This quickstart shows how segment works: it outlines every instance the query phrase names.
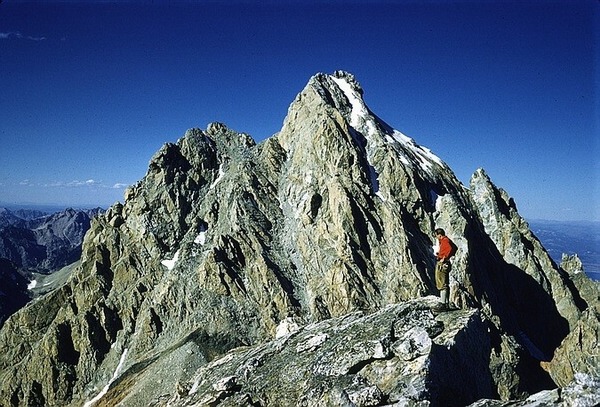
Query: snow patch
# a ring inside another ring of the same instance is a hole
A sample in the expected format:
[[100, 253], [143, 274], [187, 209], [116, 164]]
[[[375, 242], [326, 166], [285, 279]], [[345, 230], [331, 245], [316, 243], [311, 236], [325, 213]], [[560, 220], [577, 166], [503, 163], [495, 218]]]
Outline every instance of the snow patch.
[[199, 233], [194, 240], [194, 244], [198, 244], [203, 246], [205, 244], [206, 240], [207, 227], [203, 225], [201, 225], [199, 229]]
[[191, 388], [188, 393], [188, 395], [192, 395], [196, 393], [199, 386], [200, 382], [199, 380], [196, 380], [193, 384]]
[[435, 208], [437, 212], [441, 212], [443, 207], [443, 196], [437, 196], [436, 200], [435, 201]]
[[197, 244], [204, 245], [206, 241], [206, 231], [201, 231], [196, 237], [194, 240], [194, 243]]
[[128, 349], [126, 348], [120, 358], [120, 360], [114, 372], [112, 378], [108, 382], [101, 392], [97, 394], [94, 398], [84, 404], [84, 407], [90, 407], [98, 401], [107, 393], [109, 389], [111, 384], [116, 380], [122, 368], [125, 361]]
[[295, 322], [294, 322], [292, 318], [288, 317], [287, 317], [281, 321], [278, 325], [276, 329], [276, 333], [275, 337], [276, 339], [290, 334], [299, 330], [299, 325]]
[[34, 289], [37, 285], [37, 280], [33, 280], [28, 284], [27, 289], [30, 290]]
[[[434, 164], [441, 166], [444, 166], [443, 161], [438, 157], [428, 148], [418, 145], [413, 139], [394, 129], [391, 136], [386, 137], [386, 141], [389, 143], [397, 142], [411, 152], [414, 160], [418, 162], [419, 167], [423, 169], [430, 174], [433, 174]], [[408, 163], [403, 161], [404, 165]]]
[[[348, 99], [352, 107], [351, 118], [351, 125], [356, 128], [360, 125], [360, 120], [361, 118], [365, 119], [368, 115], [368, 111], [362, 102], [360, 98], [352, 88], [352, 87], [345, 79], [333, 77], [332, 78], [344, 93]], [[369, 136], [372, 134], [368, 134]]]
[[167, 268], [170, 272], [174, 267], [179, 258], [180, 251], [178, 250], [175, 254], [173, 258], [170, 260], [166, 259], [161, 261], [162, 264], [167, 267]]

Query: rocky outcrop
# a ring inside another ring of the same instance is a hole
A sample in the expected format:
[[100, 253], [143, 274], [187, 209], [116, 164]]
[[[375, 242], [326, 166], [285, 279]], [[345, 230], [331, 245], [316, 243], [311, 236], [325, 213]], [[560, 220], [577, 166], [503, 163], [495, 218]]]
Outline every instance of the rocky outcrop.
[[[447, 406], [468, 404], [483, 397], [490, 397], [496, 394], [488, 366], [491, 346], [487, 332], [487, 324], [476, 309], [462, 310], [436, 316], [429, 310], [436, 302], [435, 298], [426, 298], [389, 306], [373, 313], [354, 312], [305, 326], [296, 331], [260, 345], [236, 349], [198, 369], [188, 382], [178, 383], [178, 392], [167, 400], [158, 400], [157, 405], [237, 405], [372, 406], [385, 404]], [[127, 405], [148, 405], [146, 401], [125, 400]], [[115, 385], [113, 392], [116, 397], [127, 390]], [[457, 369], [463, 372], [460, 378], [456, 376]]]
[[574, 380], [577, 374], [585, 374], [595, 378], [600, 378], [600, 314], [597, 309], [588, 309], [583, 313], [582, 317], [574, 328], [555, 351], [552, 360], [548, 363], [544, 363], [544, 367], [547, 369], [555, 383], [559, 386], [565, 387]]
[[600, 381], [597, 376], [591, 376], [584, 374], [578, 373], [573, 380], [566, 387], [549, 390], [545, 390], [534, 394], [523, 400], [518, 400], [505, 401], [485, 399], [479, 400], [468, 407], [530, 407], [534, 406], [557, 407], [569, 406], [586, 407], [594, 407], [600, 405]]
[[[556, 267], [518, 214], [514, 203], [480, 170], [466, 189], [442, 160], [371, 113], [363, 102], [362, 89], [351, 74], [315, 75], [291, 104], [281, 131], [258, 145], [247, 135], [213, 122], [206, 130], [191, 129], [176, 143], [166, 144], [152, 157], [146, 177], [126, 191], [124, 203], [114, 205], [93, 221], [83, 243], [81, 261], [66, 283], [9, 318], [0, 334], [0, 398], [12, 405], [109, 405], [142, 402], [200, 403], [241, 402], [246, 395], [260, 405], [276, 405], [267, 393], [299, 384], [290, 395], [331, 405], [348, 400], [357, 405], [383, 405], [394, 399], [424, 406], [451, 395], [457, 404], [475, 402], [478, 397], [509, 399], [521, 398], [554, 385], [538, 362], [549, 357], [575, 326], [585, 305], [568, 275]], [[434, 294], [432, 231], [441, 226], [460, 248], [452, 264], [451, 299], [459, 310], [435, 317], [429, 310], [431, 300], [414, 300]], [[286, 355], [294, 355], [289, 378], [277, 376]], [[298, 332], [270, 341], [276, 334], [299, 326]]]
[[540, 358], [544, 360], [549, 359], [562, 338], [573, 328], [579, 319], [581, 310], [585, 309], [585, 303], [581, 301], [578, 293], [568, 275], [556, 265], [530, 230], [526, 221], [518, 214], [515, 202], [506, 192], [496, 187], [481, 168], [473, 176], [470, 183], [473, 200], [486, 233], [493, 243], [494, 251], [489, 252], [489, 256], [496, 258], [488, 275], [496, 287], [505, 287], [501, 290], [495, 290], [503, 296], [497, 299], [503, 308], [518, 311], [517, 319], [518, 329], [536, 344], [540, 345], [544, 342], [541, 337], [554, 338], [551, 342], [539, 347], [535, 352], [541, 352]]
[[581, 260], [577, 254], [569, 255], [563, 253], [560, 265], [561, 268], [570, 274], [576, 274], [584, 272], [583, 265]]
[[[554, 352], [552, 361], [541, 364], [550, 374], [555, 383], [562, 387], [566, 387], [575, 380], [585, 381], [581, 378], [590, 377], [596, 379], [600, 377], [600, 282], [592, 280], [583, 272], [583, 268], [578, 257], [564, 255], [561, 264], [561, 268], [571, 273], [571, 278], [581, 301], [585, 303], [585, 308], [575, 326]], [[600, 395], [596, 400], [600, 404]]]

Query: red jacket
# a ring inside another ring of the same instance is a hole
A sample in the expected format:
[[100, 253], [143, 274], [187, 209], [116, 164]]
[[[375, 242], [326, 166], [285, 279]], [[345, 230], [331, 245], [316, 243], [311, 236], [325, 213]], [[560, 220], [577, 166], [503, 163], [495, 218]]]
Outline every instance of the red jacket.
[[453, 248], [449, 238], [446, 236], [441, 236], [438, 238], [439, 244], [439, 250], [437, 255], [437, 259], [440, 260], [444, 261], [449, 259], [453, 253]]

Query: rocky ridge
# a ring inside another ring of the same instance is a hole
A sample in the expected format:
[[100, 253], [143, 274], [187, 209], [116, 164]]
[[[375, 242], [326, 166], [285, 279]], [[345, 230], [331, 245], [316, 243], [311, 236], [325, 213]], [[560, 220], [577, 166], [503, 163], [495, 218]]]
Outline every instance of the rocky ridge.
[[[0, 399], [11, 405], [238, 405], [278, 405], [284, 388], [291, 404], [302, 405], [443, 405], [449, 398], [459, 405], [494, 399], [522, 399], [554, 385], [538, 361], [550, 359], [596, 305], [581, 296], [571, 277], [553, 262], [518, 213], [514, 201], [479, 169], [466, 188], [438, 156], [380, 120], [365, 106], [362, 89], [350, 73], [316, 74], [291, 104], [281, 131], [258, 145], [250, 136], [214, 122], [205, 130], [191, 129], [176, 143], [167, 143], [152, 157], [146, 176], [126, 192], [124, 204], [116, 204], [94, 220], [83, 244], [81, 261], [65, 284], [12, 315], [0, 332]], [[459, 247], [451, 277], [451, 298], [459, 310], [436, 316], [431, 311], [433, 284], [432, 230], [442, 226]], [[581, 337], [592, 358], [571, 374], [557, 367], [552, 374], [555, 383], [597, 373], [597, 343], [592, 335]]]

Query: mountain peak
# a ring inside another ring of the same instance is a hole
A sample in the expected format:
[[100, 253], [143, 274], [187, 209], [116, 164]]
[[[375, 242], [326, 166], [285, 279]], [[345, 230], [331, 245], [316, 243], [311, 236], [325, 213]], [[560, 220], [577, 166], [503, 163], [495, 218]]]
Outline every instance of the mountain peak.
[[[0, 332], [0, 397], [16, 404], [78, 405], [103, 397], [107, 404], [150, 405], [170, 394], [181, 406], [204, 370], [224, 366], [205, 404], [232, 396], [252, 400], [277, 400], [276, 395], [264, 394], [250, 383], [263, 378], [260, 366], [277, 366], [281, 350], [301, 357], [321, 347], [336, 360], [333, 337], [362, 313], [389, 320], [390, 327], [374, 337], [358, 328], [359, 341], [362, 357], [302, 370], [314, 373], [303, 382], [301, 399], [343, 400], [349, 372], [365, 382], [351, 396], [358, 400], [364, 390], [389, 404], [402, 401], [421, 404], [430, 392], [427, 387], [411, 392], [415, 377], [398, 368], [389, 387], [377, 387], [388, 366], [405, 366], [407, 350], [420, 340], [427, 355], [430, 342], [455, 343], [462, 352], [475, 342], [486, 341], [474, 370], [470, 356], [456, 364], [448, 353], [448, 371], [466, 366], [485, 382], [485, 390], [460, 382], [461, 374], [450, 374], [455, 382], [448, 389], [437, 365], [418, 372], [420, 382], [440, 393], [466, 390], [459, 399], [473, 401], [480, 397], [520, 397], [545, 385], [545, 375], [532, 355], [551, 355], [578, 320], [580, 312], [572, 287], [516, 213], [516, 206], [507, 206], [489, 181], [479, 189], [463, 187], [443, 160], [373, 115], [364, 102], [362, 89], [351, 73], [315, 74], [290, 106], [281, 131], [260, 144], [220, 123], [189, 131], [176, 144], [168, 143], [153, 156], [146, 176], [127, 192], [126, 200], [95, 220], [84, 242], [81, 263], [66, 284], [10, 318]], [[433, 230], [442, 226], [460, 249], [452, 261], [450, 300], [461, 311], [436, 317], [429, 308], [435, 301]], [[274, 339], [281, 322], [317, 328], [298, 330], [304, 338], [289, 349], [284, 346], [291, 336]], [[332, 374], [341, 375], [335, 397], [319, 393]], [[274, 368], [267, 379], [278, 390], [279, 370]], [[250, 347], [247, 358], [230, 365], [228, 361], [241, 357], [240, 346]], [[270, 351], [253, 352], [268, 342]], [[235, 388], [254, 393], [234, 395]], [[450, 332], [448, 326], [465, 327]]]
[[340, 70], [338, 70], [333, 73], [333, 77], [337, 79], [342, 80], [349, 84], [352, 88], [355, 91], [362, 96], [363, 92], [363, 90], [361, 86], [353, 74], [346, 71]]

